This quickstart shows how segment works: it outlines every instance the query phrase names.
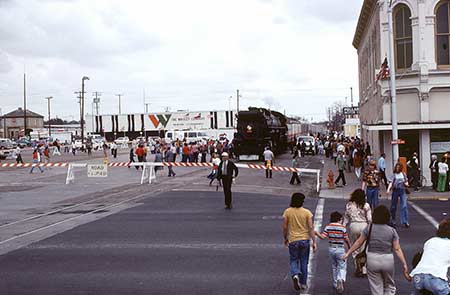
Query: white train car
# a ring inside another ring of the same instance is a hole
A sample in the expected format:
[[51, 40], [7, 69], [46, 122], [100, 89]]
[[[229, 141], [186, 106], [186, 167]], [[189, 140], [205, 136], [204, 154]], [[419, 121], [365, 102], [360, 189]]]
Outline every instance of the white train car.
[[288, 136], [287, 134], [288, 140], [288, 145], [296, 144], [295, 143], [297, 138], [301, 135], [302, 135], [302, 125], [303, 125], [300, 121], [293, 119], [288, 118], [287, 124], [288, 130]]

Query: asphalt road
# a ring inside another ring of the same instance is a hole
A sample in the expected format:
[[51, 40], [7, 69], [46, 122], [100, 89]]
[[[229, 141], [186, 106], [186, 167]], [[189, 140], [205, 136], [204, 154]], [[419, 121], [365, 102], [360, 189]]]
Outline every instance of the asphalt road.
[[[223, 197], [221, 193], [193, 192], [169, 192], [156, 197], [144, 200], [142, 205], [82, 226], [8, 254], [0, 258], [0, 289], [2, 294], [200, 294], [291, 294], [291, 283], [285, 279], [287, 274], [287, 252], [282, 245], [279, 215], [289, 203], [289, 198], [250, 194], [236, 194], [232, 211], [223, 210]], [[314, 207], [317, 200], [311, 199], [305, 204], [309, 207]]]
[[[54, 231], [16, 247], [18, 249], [0, 256], [0, 294], [238, 294], [295, 294], [288, 273], [288, 253], [281, 240], [281, 213], [289, 204], [291, 191], [304, 191], [308, 197], [305, 204], [314, 214], [319, 203], [314, 191], [314, 177], [304, 176], [302, 186], [290, 186], [288, 182], [289, 174], [274, 174], [274, 179], [267, 179], [258, 171], [243, 171], [234, 188], [234, 207], [232, 211], [223, 210], [223, 193], [207, 186], [204, 176], [208, 170], [182, 174], [176, 178], [166, 178], [162, 172], [153, 186], [133, 186], [128, 179], [134, 175], [133, 169], [121, 168], [107, 184], [94, 183], [64, 187], [51, 182], [64, 176], [49, 170], [33, 182], [40, 185], [39, 190], [11, 191], [27, 182], [24, 178], [27, 171], [18, 172], [16, 179], [8, 171], [1, 174], [9, 179], [8, 192], [0, 194], [1, 213], [15, 212], [5, 219], [9, 222], [91, 199], [88, 206], [54, 213], [26, 224], [29, 228], [15, 225], [6, 231], [0, 226], [0, 236], [2, 240], [34, 229], [37, 224], [51, 224], [65, 218], [79, 218], [86, 220]], [[431, 223], [410, 206], [411, 229], [399, 229], [400, 241], [408, 260], [436, 230]], [[333, 294], [330, 281], [331, 273], [326, 241], [321, 241], [312, 266], [310, 294]], [[449, 203], [435, 201], [413, 201], [436, 221], [448, 215]], [[367, 280], [354, 278], [351, 262], [349, 263], [346, 294], [369, 294]], [[323, 199], [323, 215], [317, 214], [316, 219], [323, 217], [322, 229], [332, 211], [343, 211], [346, 201], [342, 199]], [[410, 287], [398, 271], [396, 277], [398, 294], [408, 294]], [[319, 168], [321, 158], [307, 157], [302, 160], [305, 166]], [[116, 202], [126, 202], [116, 210], [105, 207]], [[278, 159], [279, 164], [288, 165], [289, 154]], [[99, 209], [99, 214], [92, 214], [85, 218], [83, 214]], [[85, 177], [79, 177], [79, 182], [88, 181]], [[137, 196], [137, 200], [126, 200]], [[48, 190], [49, 196], [43, 195]]]

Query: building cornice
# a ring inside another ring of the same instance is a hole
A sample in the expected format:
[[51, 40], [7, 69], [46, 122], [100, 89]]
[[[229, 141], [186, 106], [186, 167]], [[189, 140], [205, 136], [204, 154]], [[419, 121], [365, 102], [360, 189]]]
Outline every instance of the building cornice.
[[352, 45], [357, 49], [358, 49], [369, 21], [370, 21], [372, 13], [378, 1], [376, 0], [364, 0], [359, 17], [357, 26]]

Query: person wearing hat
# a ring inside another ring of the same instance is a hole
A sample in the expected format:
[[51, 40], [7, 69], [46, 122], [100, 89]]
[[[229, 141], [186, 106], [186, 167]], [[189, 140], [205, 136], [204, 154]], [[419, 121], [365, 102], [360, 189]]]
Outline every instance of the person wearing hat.
[[222, 160], [218, 168], [218, 174], [217, 179], [222, 181], [225, 199], [225, 209], [232, 209], [232, 194], [231, 189], [232, 183], [234, 178], [238, 176], [238, 169], [235, 164], [231, 161], [229, 161], [229, 154], [225, 152], [221, 154]]

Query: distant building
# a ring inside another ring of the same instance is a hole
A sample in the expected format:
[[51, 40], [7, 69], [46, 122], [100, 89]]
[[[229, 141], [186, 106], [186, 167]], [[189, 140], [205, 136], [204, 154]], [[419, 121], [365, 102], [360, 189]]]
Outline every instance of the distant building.
[[[405, 140], [406, 144], [400, 146], [400, 157], [410, 157], [414, 151], [419, 153], [422, 171], [427, 178], [431, 180], [429, 166], [431, 154], [441, 155], [450, 149], [450, 13], [450, 0], [400, 0], [393, 2], [395, 64], [388, 67], [396, 67], [399, 138]], [[392, 163], [392, 138], [390, 92], [388, 80], [376, 81], [376, 75], [389, 51], [388, 17], [387, 10], [389, 1], [365, 0], [360, 15], [353, 42], [353, 46], [357, 49], [359, 66], [360, 113], [363, 140], [369, 142], [376, 156], [384, 152], [387, 156], [387, 160]]]
[[[0, 117], [0, 130], [1, 137], [5, 137], [13, 139], [17, 139], [22, 136], [24, 136], [24, 130], [25, 126], [24, 122], [24, 111], [20, 106], [18, 109], [4, 115]], [[41, 115], [31, 111], [27, 109], [26, 113], [27, 129], [28, 133], [36, 129], [44, 127], [44, 117]]]
[[347, 137], [354, 137], [352, 138], [360, 137], [361, 127], [359, 118], [346, 118], [345, 120], [345, 124], [343, 125], [344, 131], [344, 135]]

